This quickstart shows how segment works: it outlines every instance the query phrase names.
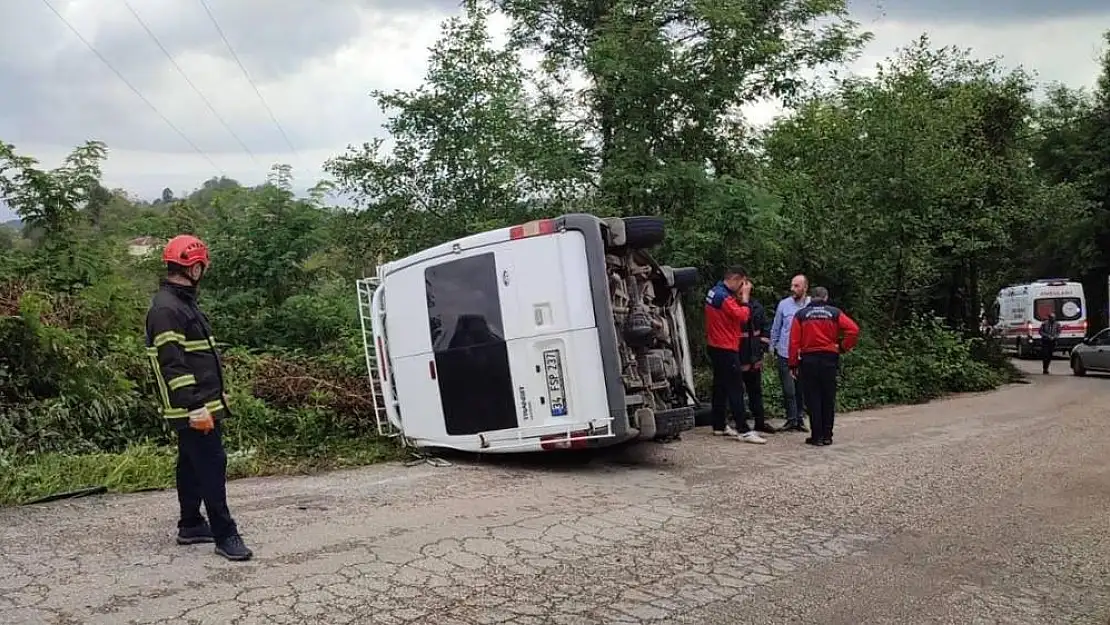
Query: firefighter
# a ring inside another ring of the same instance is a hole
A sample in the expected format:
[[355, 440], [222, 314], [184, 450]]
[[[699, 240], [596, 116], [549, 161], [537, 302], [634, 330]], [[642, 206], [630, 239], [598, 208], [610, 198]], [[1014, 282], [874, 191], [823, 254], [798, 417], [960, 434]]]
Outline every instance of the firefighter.
[[[153, 298], [146, 319], [147, 354], [156, 379], [163, 416], [177, 434], [178, 446], [176, 485], [180, 509], [177, 544], [215, 543], [215, 553], [231, 560], [249, 560], [253, 555], [240, 536], [226, 501], [226, 475], [227, 459], [222, 440], [222, 421], [229, 415], [222, 365], [208, 321], [197, 305], [197, 287], [209, 266], [208, 248], [199, 238], [189, 235], [181, 235], [169, 240], [162, 254], [168, 272]], [[202, 500], [208, 517], [207, 522], [199, 510]]]
[[743, 401], [743, 385], [739, 350], [742, 328], [750, 320], [751, 312], [749, 302], [752, 285], [745, 270], [737, 265], [727, 270], [722, 280], [708, 291], [704, 307], [707, 338], [707, 352], [713, 368], [712, 413], [713, 435], [728, 436], [747, 442], [760, 444], [767, 442], [754, 432], [739, 433], [731, 428], [726, 428], [727, 418], [727, 409], [731, 409], [734, 418], [738, 425], [746, 423]]
[[815, 287], [812, 292], [810, 302], [795, 314], [790, 332], [789, 366], [794, 377], [800, 374], [804, 381], [805, 403], [810, 409], [811, 436], [805, 440], [806, 445], [823, 446], [832, 444], [839, 361], [839, 356], [853, 349], [858, 341], [860, 328], [847, 314], [828, 303], [828, 290], [823, 287]]

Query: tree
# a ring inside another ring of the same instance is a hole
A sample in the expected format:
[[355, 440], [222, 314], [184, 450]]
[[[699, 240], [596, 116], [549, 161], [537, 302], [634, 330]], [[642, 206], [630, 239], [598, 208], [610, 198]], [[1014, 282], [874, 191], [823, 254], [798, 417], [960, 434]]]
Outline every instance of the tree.
[[1094, 327], [1104, 327], [1110, 319], [1107, 315], [1108, 308], [1107, 277], [1110, 272], [1110, 134], [1110, 30], [1103, 35], [1106, 45], [1103, 54], [1100, 75], [1093, 92], [1069, 89], [1059, 85], [1050, 87], [1046, 101], [1038, 108], [1029, 138], [1037, 171], [1048, 182], [1083, 200], [1083, 213], [1062, 213], [1059, 207], [1047, 203], [1036, 244], [1028, 246], [1021, 257], [1022, 263], [1034, 277], [1047, 274], [1073, 276], [1083, 281]]
[[100, 183], [102, 162], [107, 156], [106, 145], [97, 141], [90, 141], [70, 152], [60, 167], [50, 170], [37, 169], [38, 161], [31, 157], [18, 155], [12, 145], [0, 142], [0, 199], [15, 210], [25, 225], [27, 236], [37, 242], [37, 261], [42, 268], [48, 268], [49, 283], [60, 289], [76, 288], [93, 282], [105, 272], [106, 259], [95, 250], [101, 243], [82, 241], [78, 234], [79, 229], [97, 221], [111, 195]]
[[791, 248], [804, 257], [807, 268], [865, 316], [889, 329], [919, 311], [938, 311], [954, 326], [976, 326], [985, 282], [996, 285], [1011, 267], [1016, 242], [1028, 242], [1026, 235], [1050, 206], [1070, 217], [1082, 204], [1042, 184], [1028, 165], [1030, 156], [1020, 141], [1031, 106], [1031, 83], [1022, 72], [1003, 73], [996, 62], [976, 62], [965, 52], [952, 48], [932, 49], [924, 36], [879, 70], [877, 77], [840, 79], [831, 92], [819, 94], [790, 119], [780, 121], [765, 142], [770, 177], [784, 198], [792, 235]]
[[1101, 71], [1093, 97], [1093, 106], [1085, 123], [1081, 124], [1083, 131], [1080, 145], [1084, 157], [1082, 166], [1078, 170], [1079, 182], [1092, 206], [1091, 228], [1098, 257], [1084, 277], [1086, 291], [1093, 294], [1091, 305], [1093, 309], [1103, 313], [1102, 320], [1110, 324], [1110, 304], [1106, 288], [1107, 278], [1110, 274], [1110, 29], [1104, 35], [1104, 49], [1101, 62]]
[[61, 236], [77, 223], [80, 211], [92, 201], [101, 202], [106, 194], [100, 184], [101, 163], [107, 156], [106, 146], [102, 142], [89, 141], [67, 156], [62, 166], [49, 171], [36, 168], [38, 161], [31, 157], [17, 155], [13, 145], [0, 143], [0, 199], [13, 208], [27, 226], [41, 230], [49, 237]]
[[0, 252], [12, 249], [15, 244], [16, 234], [14, 230], [4, 225], [0, 224]]
[[841, 0], [774, 0], [768, 1], [694, 0], [491, 0], [512, 18], [512, 46], [542, 53], [547, 96], [564, 110], [562, 118], [587, 132], [583, 153], [597, 188], [590, 201], [591, 210], [620, 215], [649, 214], [667, 217], [670, 235], [661, 255], [671, 263], [703, 266], [712, 276], [731, 261], [757, 262], [776, 271], [786, 267], [774, 238], [779, 222], [774, 201], [753, 183], [761, 176], [751, 145], [751, 132], [739, 108], [766, 98], [794, 102], [805, 89], [802, 73], [852, 58], [871, 35], [859, 32]]
[[288, 164], [274, 164], [271, 169], [268, 179], [268, 183], [284, 191], [292, 193], [293, 188], [293, 179], [292, 166]]
[[[597, 139], [595, 167], [607, 205], [639, 213], [689, 209], [677, 196], [690, 189], [679, 181], [708, 167], [717, 175], [740, 175], [744, 158], [736, 148], [744, 126], [736, 111], [741, 105], [766, 98], [793, 98], [803, 85], [799, 72], [850, 58], [870, 36], [858, 33], [841, 0], [702, 1], [682, 0], [494, 0], [494, 4], [514, 19], [512, 33], [515, 45], [544, 53], [546, 70], [569, 91], [568, 101], [586, 100], [585, 116]], [[574, 75], [587, 76], [589, 84], [580, 91], [569, 86]], [[678, 182], [677, 194], [659, 193], [667, 178]]]
[[393, 146], [377, 139], [328, 162], [326, 167], [342, 189], [353, 194], [363, 212], [353, 221], [352, 237], [360, 237], [363, 258], [391, 257], [480, 230], [528, 219], [538, 206], [560, 206], [579, 193], [585, 175], [575, 136], [559, 127], [552, 111], [545, 109], [541, 101], [528, 93], [528, 77], [515, 53], [493, 48], [487, 26], [488, 11], [471, 4], [463, 16], [446, 21], [441, 39], [432, 49], [425, 83], [413, 92], [373, 93], [384, 110], [393, 113], [386, 124]]

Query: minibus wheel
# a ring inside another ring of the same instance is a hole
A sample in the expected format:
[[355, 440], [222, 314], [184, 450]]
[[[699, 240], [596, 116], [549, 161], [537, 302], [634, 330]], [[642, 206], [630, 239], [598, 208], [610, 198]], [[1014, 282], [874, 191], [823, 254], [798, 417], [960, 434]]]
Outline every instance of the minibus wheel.
[[623, 218], [625, 229], [625, 240], [628, 247], [636, 249], [645, 249], [654, 247], [662, 243], [665, 237], [665, 224], [663, 219], [650, 216], [634, 216]]

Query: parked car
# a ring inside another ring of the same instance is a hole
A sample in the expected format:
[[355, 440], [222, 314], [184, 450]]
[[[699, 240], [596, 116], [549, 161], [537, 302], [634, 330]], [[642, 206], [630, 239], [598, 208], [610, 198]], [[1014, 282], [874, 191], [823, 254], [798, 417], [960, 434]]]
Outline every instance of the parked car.
[[1102, 372], [1110, 372], [1110, 329], [1105, 329], [1093, 336], [1084, 340], [1072, 349], [1070, 355], [1071, 367], [1074, 375], [1083, 376], [1089, 371]]

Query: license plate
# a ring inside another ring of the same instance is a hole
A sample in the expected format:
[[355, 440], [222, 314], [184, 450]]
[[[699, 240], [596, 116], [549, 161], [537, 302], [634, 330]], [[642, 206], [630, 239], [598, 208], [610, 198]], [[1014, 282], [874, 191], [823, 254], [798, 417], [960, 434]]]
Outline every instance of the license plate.
[[551, 416], [564, 416], [568, 413], [564, 392], [564, 380], [561, 356], [559, 350], [546, 350], [543, 354], [545, 373]]

